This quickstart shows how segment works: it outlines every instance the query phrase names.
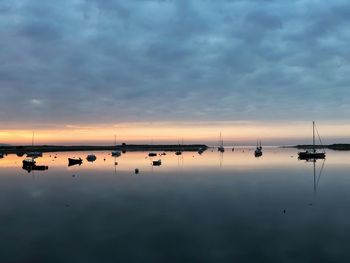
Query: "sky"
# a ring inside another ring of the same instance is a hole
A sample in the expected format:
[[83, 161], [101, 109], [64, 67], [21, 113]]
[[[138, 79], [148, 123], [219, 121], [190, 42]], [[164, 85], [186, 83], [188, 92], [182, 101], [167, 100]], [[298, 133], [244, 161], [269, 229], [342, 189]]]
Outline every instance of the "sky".
[[188, 141], [217, 141], [221, 130], [225, 140], [231, 143], [254, 143], [257, 137], [262, 137], [270, 143], [289, 143], [306, 140], [311, 133], [311, 121], [316, 120], [326, 140], [343, 142], [350, 138], [350, 123], [347, 116], [350, 111], [350, 63], [349, 43], [350, 39], [350, 2], [342, 0], [327, 1], [309, 0], [286, 1], [282, 0], [127, 0], [62, 0], [58, 1], [38, 0], [0, 0], [0, 143], [31, 143], [31, 131], [35, 130], [37, 141], [44, 143], [98, 143], [112, 141], [115, 133], [120, 141], [177, 141], [183, 138]]

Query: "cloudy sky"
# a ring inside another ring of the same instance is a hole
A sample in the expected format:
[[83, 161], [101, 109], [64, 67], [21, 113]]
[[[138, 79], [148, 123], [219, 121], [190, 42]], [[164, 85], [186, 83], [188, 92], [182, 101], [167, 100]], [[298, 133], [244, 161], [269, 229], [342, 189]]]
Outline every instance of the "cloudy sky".
[[314, 119], [326, 124], [332, 121], [348, 124], [348, 114], [350, 110], [350, 63], [350, 2], [345, 0], [324, 1], [310, 0], [285, 1], [281, 0], [235, 0], [122, 0], [0, 0], [0, 118], [1, 130], [42, 129], [50, 127], [113, 127], [119, 123], [221, 123], [308, 122]]

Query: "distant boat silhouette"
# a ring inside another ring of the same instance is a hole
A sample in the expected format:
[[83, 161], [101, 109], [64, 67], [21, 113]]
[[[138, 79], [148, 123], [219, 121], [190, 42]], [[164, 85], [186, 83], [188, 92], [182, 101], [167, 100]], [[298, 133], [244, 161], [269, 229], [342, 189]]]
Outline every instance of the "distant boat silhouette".
[[[315, 123], [313, 120], [313, 146], [311, 151], [307, 150], [306, 151], [298, 152], [299, 159], [301, 160], [318, 159], [325, 159], [326, 155], [327, 154], [323, 151], [324, 152], [318, 152], [316, 151], [315, 140]], [[322, 146], [322, 144], [319, 134], [318, 136], [320, 140], [321, 144]], [[317, 127], [316, 130], [317, 132]]]
[[68, 158], [68, 166], [79, 165], [81, 165], [83, 161], [81, 158]]
[[[43, 156], [42, 152], [29, 152], [25, 155], [28, 157], [36, 158], [41, 157]], [[34, 133], [33, 131], [32, 138], [32, 148], [34, 145]]]
[[157, 156], [157, 153], [151, 152], [147, 155], [150, 157], [154, 157]]
[[93, 154], [91, 154], [86, 157], [86, 158], [88, 162], [93, 162], [98, 158]]
[[28, 173], [34, 170], [41, 171], [48, 170], [48, 166], [42, 165], [37, 165], [33, 164], [35, 165], [29, 165], [31, 166], [25, 165], [23, 165], [22, 168], [23, 169], [27, 171]]
[[[177, 155], [182, 155], [182, 147], [179, 142], [179, 149], [174, 153]], [[183, 142], [182, 140], [182, 144], [183, 146]]]
[[220, 131], [219, 145], [218, 150], [218, 151], [222, 153], [225, 151], [223, 144], [223, 141], [222, 136]]
[[154, 166], [160, 166], [161, 164], [161, 160], [156, 160], [158, 161], [153, 161], [152, 164]]
[[0, 158], [4, 158], [4, 153], [0, 153]]
[[28, 166], [26, 167], [33, 166], [36, 164], [36, 160], [35, 162], [34, 158], [27, 158], [22, 161], [23, 166]]
[[254, 152], [255, 157], [259, 157], [262, 156], [263, 153], [262, 152], [261, 139], [259, 142], [257, 139], [257, 146]]
[[[121, 156], [121, 152], [117, 150], [115, 150], [111, 152], [111, 155], [115, 157], [117, 157]], [[114, 137], [114, 144], [116, 147], [116, 134]]]

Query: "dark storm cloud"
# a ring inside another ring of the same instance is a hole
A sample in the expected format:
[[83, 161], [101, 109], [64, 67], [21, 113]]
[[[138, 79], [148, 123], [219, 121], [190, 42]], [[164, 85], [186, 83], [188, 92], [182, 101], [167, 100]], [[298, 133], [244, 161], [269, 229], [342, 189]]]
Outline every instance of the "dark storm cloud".
[[89, 122], [93, 123], [127, 121], [184, 120], [218, 120], [265, 119], [269, 120], [288, 119], [345, 119], [350, 108], [347, 98], [350, 94], [348, 87], [350, 76], [348, 44], [350, 39], [349, 23], [350, 5], [347, 1], [204, 1], [153, 1], [149, 0], [119, 1], [111, 0], [39, 1], [2, 0], [0, 4], [0, 62], [0, 117], [2, 121], [63, 123], [72, 122]]

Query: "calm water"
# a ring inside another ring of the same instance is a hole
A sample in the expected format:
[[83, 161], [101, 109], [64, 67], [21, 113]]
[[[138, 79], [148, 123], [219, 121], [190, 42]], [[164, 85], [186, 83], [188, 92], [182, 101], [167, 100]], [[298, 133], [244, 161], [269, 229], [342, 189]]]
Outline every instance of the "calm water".
[[[96, 152], [97, 160], [93, 163], [84, 162], [81, 166], [68, 167], [67, 158], [72, 156], [85, 158], [88, 153], [81, 152], [46, 154], [36, 162], [50, 166], [47, 171], [36, 171], [29, 173], [21, 168], [22, 158], [10, 154], [0, 161], [0, 262], [199, 262], [349, 262], [350, 224], [350, 152], [328, 152], [326, 161], [316, 161], [314, 174], [314, 162], [297, 161], [297, 151], [293, 149], [265, 149], [262, 158], [255, 158], [251, 149], [226, 150], [223, 156], [209, 150], [202, 155], [187, 153], [179, 157], [172, 153], [162, 156], [162, 167], [152, 167], [146, 152], [127, 153], [117, 158], [110, 157], [109, 152]], [[134, 174], [134, 168], [140, 168], [140, 174]]]

